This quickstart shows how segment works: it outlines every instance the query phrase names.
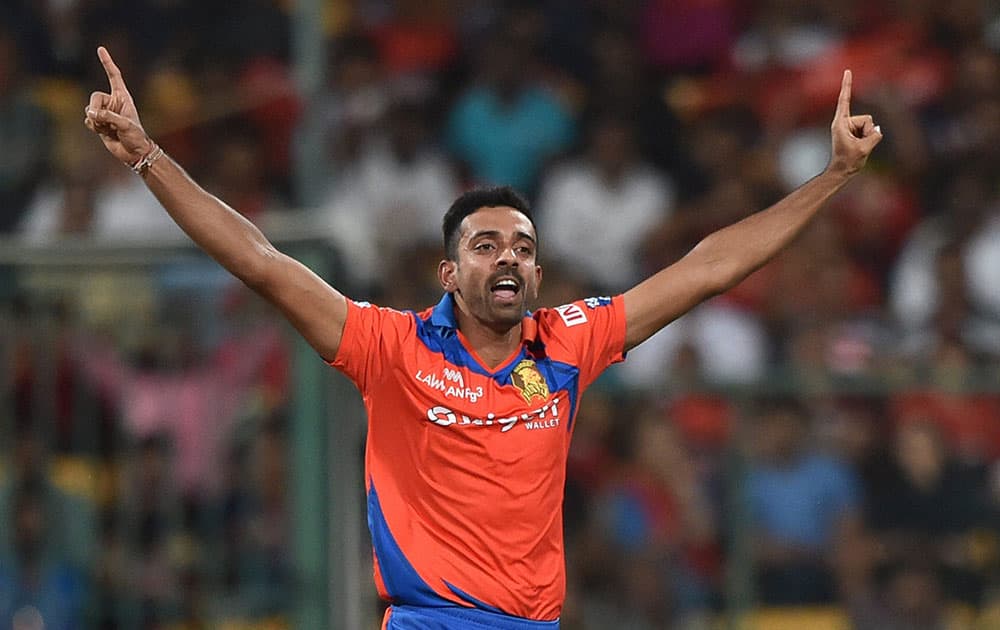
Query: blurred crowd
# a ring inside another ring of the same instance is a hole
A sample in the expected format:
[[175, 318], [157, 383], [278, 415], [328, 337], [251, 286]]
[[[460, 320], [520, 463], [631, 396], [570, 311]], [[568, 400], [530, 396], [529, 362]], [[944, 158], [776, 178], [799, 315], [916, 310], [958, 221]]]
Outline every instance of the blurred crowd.
[[[705, 303], [633, 351], [583, 398], [570, 458], [565, 511], [570, 584], [564, 627], [637, 629], [695, 626], [742, 598], [765, 607], [834, 607], [858, 628], [941, 628], [1000, 610], [1000, 215], [1000, 5], [984, 0], [329, 0], [322, 5], [326, 79], [317, 93], [302, 92], [294, 65], [293, 6], [289, 0], [6, 0], [0, 23], [0, 232], [8, 242], [52, 247], [64, 242], [163, 244], [184, 238], [136, 176], [111, 158], [80, 122], [90, 91], [107, 88], [94, 48], [104, 43], [121, 67], [147, 131], [204, 186], [269, 232], [304, 225], [338, 261], [333, 283], [355, 297], [406, 309], [436, 302], [441, 215], [459, 191], [476, 184], [513, 184], [533, 201], [545, 275], [542, 306], [621, 291], [678, 258], [710, 232], [771, 204], [823, 169], [829, 153], [829, 128], [843, 68], [854, 70], [853, 110], [872, 114], [886, 136], [869, 163], [790, 249], [730, 292]], [[101, 301], [80, 289], [39, 316], [15, 289], [3, 292], [3, 449], [0, 624], [52, 627], [194, 625], [208, 610], [257, 617], [289, 612], [287, 484], [288, 346], [273, 315], [237, 289], [202, 286], [177, 270], [158, 274], [146, 304], [126, 282]], [[53, 462], [68, 454], [104, 462], [110, 478], [87, 500], [53, 478]], [[69, 314], [129, 304], [153, 330], [143, 339], [102, 319]], [[178, 284], [209, 301], [197, 314], [185, 307]], [[320, 187], [302, 185], [303, 162], [324, 174]]]
[[[105, 277], [103, 289], [88, 281], [81, 290], [33, 291], [29, 299], [18, 297], [3, 310], [0, 355], [4, 361], [0, 487], [0, 618], [3, 626], [26, 630], [88, 628], [172, 628], [219, 627], [219, 619], [266, 619], [290, 613], [292, 589], [288, 421], [290, 346], [277, 317], [246, 289], [230, 286], [218, 303], [209, 303], [207, 287], [177, 289], [170, 279], [177, 272], [160, 267], [147, 277]], [[117, 301], [109, 313], [77, 297], [84, 292]], [[117, 300], [127, 292], [148, 294], [132, 305]], [[204, 317], [214, 318], [223, 329], [214, 332], [204, 325]]]

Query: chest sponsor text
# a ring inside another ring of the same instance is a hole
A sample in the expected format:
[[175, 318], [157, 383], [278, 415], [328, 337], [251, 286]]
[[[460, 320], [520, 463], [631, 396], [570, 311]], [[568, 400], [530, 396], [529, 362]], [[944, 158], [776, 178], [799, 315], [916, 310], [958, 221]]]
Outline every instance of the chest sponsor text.
[[439, 375], [432, 373], [425, 373], [421, 370], [417, 371], [413, 378], [434, 390], [442, 393], [445, 397], [466, 400], [475, 403], [484, 393], [483, 386], [478, 386], [474, 388], [466, 387], [462, 373], [458, 370], [444, 368]]
[[428, 420], [440, 426], [499, 426], [502, 432], [508, 432], [520, 423], [527, 430], [551, 429], [560, 426], [560, 398], [556, 397], [544, 405], [525, 413], [513, 415], [498, 415], [491, 412], [486, 414], [484, 418], [476, 417], [458, 413], [447, 407], [439, 405], [428, 409], [426, 415]]

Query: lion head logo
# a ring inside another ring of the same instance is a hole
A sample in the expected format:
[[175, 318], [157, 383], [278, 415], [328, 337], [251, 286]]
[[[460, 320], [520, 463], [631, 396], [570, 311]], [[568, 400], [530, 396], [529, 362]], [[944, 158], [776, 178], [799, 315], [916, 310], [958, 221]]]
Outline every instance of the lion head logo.
[[520, 391], [526, 402], [530, 403], [535, 398], [541, 398], [544, 402], [549, 396], [549, 391], [547, 383], [542, 375], [537, 368], [535, 362], [529, 359], [524, 359], [515, 366], [511, 375], [512, 384]]

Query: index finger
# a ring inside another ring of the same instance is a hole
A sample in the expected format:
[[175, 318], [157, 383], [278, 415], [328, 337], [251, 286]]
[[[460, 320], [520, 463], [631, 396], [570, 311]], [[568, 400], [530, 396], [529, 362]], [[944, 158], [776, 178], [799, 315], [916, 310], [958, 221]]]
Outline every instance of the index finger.
[[838, 117], [850, 117], [850, 103], [852, 87], [852, 73], [849, 69], [844, 71], [840, 93], [838, 99], [837, 109], [836, 113]]
[[104, 46], [99, 46], [97, 52], [100, 60], [105, 70], [109, 80], [112, 94], [127, 93], [127, 89], [121, 74], [120, 70], [113, 60], [110, 54]]

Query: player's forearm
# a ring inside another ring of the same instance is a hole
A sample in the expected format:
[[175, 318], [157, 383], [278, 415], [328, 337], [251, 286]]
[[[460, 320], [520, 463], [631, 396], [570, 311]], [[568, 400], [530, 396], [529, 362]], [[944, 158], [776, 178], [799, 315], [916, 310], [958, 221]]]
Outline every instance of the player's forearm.
[[710, 234], [678, 262], [664, 269], [625, 293], [626, 331], [625, 350], [631, 349], [661, 328], [705, 300], [734, 286], [772, 258], [797, 236], [822, 207], [824, 203], [846, 183], [848, 176], [835, 170], [827, 170], [774, 205], [734, 224]]
[[831, 161], [825, 171], [774, 205], [735, 224], [710, 234], [678, 262], [664, 269], [624, 294], [626, 325], [625, 350], [630, 349], [707, 298], [730, 289], [770, 260], [798, 236], [828, 199], [843, 187], [851, 176], [863, 168], [873, 150], [882, 139], [881, 129], [869, 115], [851, 116], [850, 109], [852, 74], [847, 69], [843, 76], [837, 108], [831, 127]]
[[714, 292], [723, 292], [736, 285], [750, 274], [764, 265], [792, 242], [803, 230], [829, 199], [844, 186], [849, 179], [849, 175], [831, 170], [827, 170], [791, 193], [779, 202], [768, 208], [707, 236], [688, 254], [711, 272], [711, 282]]
[[253, 285], [260, 279], [268, 260], [273, 259], [274, 248], [256, 226], [229, 206], [203, 189], [175, 161], [165, 155], [154, 163], [143, 175], [146, 184], [174, 220], [191, 239], [225, 268], [247, 284]]

